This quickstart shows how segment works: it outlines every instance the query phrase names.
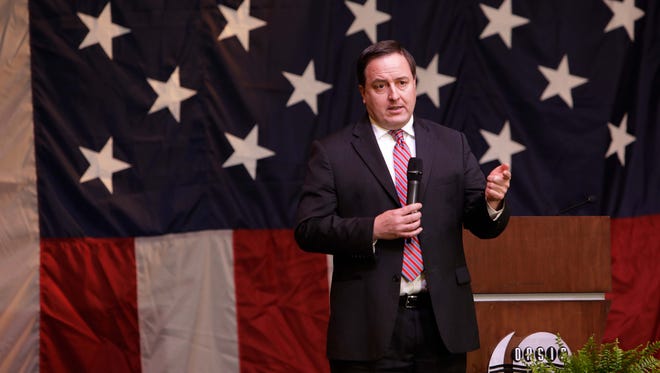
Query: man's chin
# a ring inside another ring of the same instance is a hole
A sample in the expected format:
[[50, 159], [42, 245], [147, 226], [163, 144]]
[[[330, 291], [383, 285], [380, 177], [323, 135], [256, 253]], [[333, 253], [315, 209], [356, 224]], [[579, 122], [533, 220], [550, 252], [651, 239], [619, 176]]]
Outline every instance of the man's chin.
[[396, 129], [402, 128], [408, 121], [410, 118], [410, 116], [401, 114], [403, 115], [401, 115], [391, 116], [386, 118], [387, 124], [389, 128]]

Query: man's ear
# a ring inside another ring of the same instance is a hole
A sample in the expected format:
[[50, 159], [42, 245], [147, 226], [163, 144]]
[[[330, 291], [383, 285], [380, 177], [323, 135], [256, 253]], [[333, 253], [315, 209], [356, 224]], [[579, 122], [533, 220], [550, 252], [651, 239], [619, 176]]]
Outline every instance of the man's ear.
[[358, 88], [362, 98], [362, 102], [365, 103], [365, 87], [362, 85], [358, 85]]

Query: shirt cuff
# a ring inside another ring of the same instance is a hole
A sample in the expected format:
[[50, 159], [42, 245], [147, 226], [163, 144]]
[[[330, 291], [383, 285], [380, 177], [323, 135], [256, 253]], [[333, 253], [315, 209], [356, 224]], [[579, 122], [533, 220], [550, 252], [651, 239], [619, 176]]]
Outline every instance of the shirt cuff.
[[501, 209], [497, 210], [493, 209], [487, 202], [486, 204], [488, 212], [489, 215], [492, 220], [495, 221], [500, 217], [502, 213], [504, 208], [504, 204], [503, 204]]

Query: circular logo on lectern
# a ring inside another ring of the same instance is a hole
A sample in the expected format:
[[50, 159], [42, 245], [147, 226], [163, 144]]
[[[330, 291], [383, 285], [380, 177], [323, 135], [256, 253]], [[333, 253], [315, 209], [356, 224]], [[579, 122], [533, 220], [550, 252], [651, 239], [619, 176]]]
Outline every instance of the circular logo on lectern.
[[571, 354], [570, 349], [563, 340], [559, 339], [561, 346], [558, 342], [558, 337], [554, 334], [546, 332], [537, 332], [529, 335], [523, 338], [518, 337], [514, 337], [515, 332], [511, 332], [498, 343], [493, 352], [490, 359], [488, 373], [528, 372], [527, 365], [534, 361], [548, 361], [558, 366], [563, 366], [559, 358], [562, 353], [566, 353]]

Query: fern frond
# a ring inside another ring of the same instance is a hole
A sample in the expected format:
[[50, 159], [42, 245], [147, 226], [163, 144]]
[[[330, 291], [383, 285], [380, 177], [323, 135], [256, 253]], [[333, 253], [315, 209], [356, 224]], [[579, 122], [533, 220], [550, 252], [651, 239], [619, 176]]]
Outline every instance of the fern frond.
[[[559, 360], [564, 367], [558, 367], [546, 360], [539, 361], [535, 360], [526, 366], [534, 373], [649, 373], [660, 373], [660, 360], [656, 359], [655, 355], [660, 349], [660, 341], [656, 341], [633, 349], [625, 350], [620, 347], [618, 339], [612, 342], [597, 344], [592, 335], [583, 346], [573, 354], [560, 353]], [[557, 333], [557, 344], [560, 348], [565, 346]]]

